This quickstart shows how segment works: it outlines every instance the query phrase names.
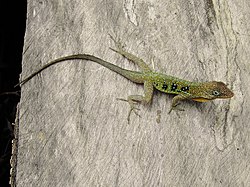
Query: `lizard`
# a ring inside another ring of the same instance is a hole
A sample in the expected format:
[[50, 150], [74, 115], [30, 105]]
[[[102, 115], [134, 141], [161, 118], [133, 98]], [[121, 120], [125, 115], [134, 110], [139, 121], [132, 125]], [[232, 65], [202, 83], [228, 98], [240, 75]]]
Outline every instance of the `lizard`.
[[111, 38], [115, 43], [117, 49], [109, 48], [120, 55], [139, 66], [140, 71], [134, 71], [122, 68], [104, 60], [95, 56], [88, 54], [75, 54], [62, 57], [49, 62], [26, 78], [17, 84], [16, 86], [21, 86], [27, 82], [35, 76], [47, 68], [55, 64], [63, 61], [81, 59], [79, 60], [91, 61], [103, 66], [135, 83], [142, 84], [144, 85], [144, 95], [131, 95], [126, 99], [120, 99], [128, 102], [130, 106], [130, 110], [127, 118], [129, 122], [131, 112], [134, 111], [135, 114], [140, 115], [135, 111], [140, 109], [135, 107], [135, 104], [140, 103], [147, 104], [151, 103], [153, 95], [153, 90], [155, 89], [168, 94], [173, 94], [177, 95], [173, 97], [171, 107], [168, 113], [175, 109], [178, 110], [184, 110], [177, 107], [180, 101], [185, 100], [191, 100], [199, 102], [205, 102], [210, 101], [216, 99], [225, 99], [232, 98], [234, 94], [226, 85], [225, 83], [219, 81], [199, 82], [194, 82], [182, 79], [162, 73], [157, 72], [152, 69], [140, 58], [131, 53], [127, 52], [122, 45], [111, 37]]

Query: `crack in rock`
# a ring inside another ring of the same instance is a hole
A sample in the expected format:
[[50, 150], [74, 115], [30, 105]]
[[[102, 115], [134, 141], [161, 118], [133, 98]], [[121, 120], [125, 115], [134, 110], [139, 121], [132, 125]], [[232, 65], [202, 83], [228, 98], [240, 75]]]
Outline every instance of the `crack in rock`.
[[135, 12], [135, 0], [125, 0], [124, 3], [124, 9], [125, 15], [129, 20], [131, 22], [136, 26], [138, 26], [137, 16]]

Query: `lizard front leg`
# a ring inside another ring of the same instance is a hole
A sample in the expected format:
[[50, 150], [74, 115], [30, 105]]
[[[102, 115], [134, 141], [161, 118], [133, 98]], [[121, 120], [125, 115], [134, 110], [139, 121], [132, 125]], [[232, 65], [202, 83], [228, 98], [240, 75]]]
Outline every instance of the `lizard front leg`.
[[140, 103], [147, 104], [151, 102], [153, 94], [153, 86], [152, 82], [148, 81], [145, 81], [144, 84], [144, 96], [142, 95], [132, 95], [128, 96], [128, 98], [127, 100], [123, 99], [119, 99], [125, 101], [127, 101], [129, 103], [130, 107], [129, 113], [127, 119], [129, 124], [130, 120], [130, 116], [133, 111], [136, 115], [140, 116], [139, 115], [135, 110], [137, 110], [139, 109], [135, 107], [135, 104]]

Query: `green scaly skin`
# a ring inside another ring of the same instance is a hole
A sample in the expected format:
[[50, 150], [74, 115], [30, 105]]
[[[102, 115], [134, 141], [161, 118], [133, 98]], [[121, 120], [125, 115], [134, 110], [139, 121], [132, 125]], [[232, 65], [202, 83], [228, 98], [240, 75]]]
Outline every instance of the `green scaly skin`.
[[110, 48], [114, 51], [120, 54], [140, 67], [141, 71], [133, 71], [121, 68], [115, 65], [92, 55], [84, 54], [79, 54], [62, 57], [52, 61], [47, 64], [40, 69], [29, 76], [18, 84], [16, 86], [24, 84], [36, 75], [45, 69], [57, 63], [68, 60], [73, 60], [77, 59], [93, 61], [119, 74], [133, 82], [141, 84], [144, 84], [144, 95], [130, 95], [126, 101], [130, 104], [131, 108], [128, 117], [129, 122], [131, 112], [134, 111], [137, 115], [135, 104], [139, 102], [144, 103], [150, 103], [152, 99], [153, 93], [154, 88], [162, 92], [170, 94], [176, 94], [172, 101], [171, 110], [170, 108], [169, 114], [173, 109], [177, 109], [178, 102], [185, 99], [193, 100], [200, 102], [204, 102], [219, 98], [230, 98], [234, 95], [232, 91], [222, 82], [210, 81], [212, 82], [192, 82], [175, 77], [153, 71], [143, 60], [130, 53], [126, 52], [120, 44], [121, 43], [116, 42], [117, 50]]

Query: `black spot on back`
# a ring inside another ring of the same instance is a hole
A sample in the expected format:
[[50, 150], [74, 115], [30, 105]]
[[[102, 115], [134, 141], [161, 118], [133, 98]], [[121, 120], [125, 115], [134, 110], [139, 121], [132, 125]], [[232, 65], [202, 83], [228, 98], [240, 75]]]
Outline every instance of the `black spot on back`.
[[157, 88], [158, 84], [158, 83], [155, 82], [153, 83]]
[[178, 87], [176, 83], [173, 83], [171, 87], [171, 91], [175, 91], [177, 88]]
[[186, 87], [181, 87], [181, 91], [187, 92], [188, 90], [189, 92], [189, 86], [184, 86]]
[[168, 86], [165, 82], [162, 86], [162, 89], [167, 90]]

